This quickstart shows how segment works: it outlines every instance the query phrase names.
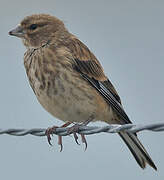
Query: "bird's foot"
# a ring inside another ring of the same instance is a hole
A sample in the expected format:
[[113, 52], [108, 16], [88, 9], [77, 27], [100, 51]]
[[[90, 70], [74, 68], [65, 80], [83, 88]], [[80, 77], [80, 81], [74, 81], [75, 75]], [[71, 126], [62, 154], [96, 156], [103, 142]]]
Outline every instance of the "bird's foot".
[[[75, 124], [71, 127], [68, 129], [68, 134], [72, 134], [73, 133], [75, 141], [78, 145], [79, 145], [77, 133], [79, 132], [79, 128], [82, 126], [86, 126], [94, 119], [94, 115], [91, 115], [88, 119], [81, 124]], [[82, 142], [83, 143], [85, 144], [85, 152], [87, 148], [87, 141], [84, 134], [80, 134]]]
[[[76, 124], [74, 125], [68, 129], [68, 134], [73, 134], [74, 136], [75, 142], [79, 145], [80, 145], [78, 141], [78, 137], [77, 134], [79, 130], [79, 127], [84, 126], [83, 124]], [[85, 151], [87, 148], [87, 142], [84, 134], [80, 134], [82, 142], [83, 143], [85, 144]]]
[[[54, 127], [47, 128], [46, 132], [44, 133], [46, 134], [49, 145], [51, 145], [52, 147], [51, 138], [52, 140], [51, 135], [53, 136], [54, 131], [55, 133], [56, 128], [60, 128], [57, 126], [52, 126]], [[60, 145], [60, 153], [63, 149], [62, 138], [63, 137], [58, 135], [58, 145]], [[65, 123], [65, 124], [61, 126], [61, 128], [64, 127], [66, 127], [70, 125], [72, 123], [69, 122]]]
[[53, 137], [53, 134], [56, 129], [57, 127], [58, 129], [58, 126], [55, 126], [47, 128], [45, 134], [47, 137], [47, 138], [49, 145], [53, 146], [52, 145], [51, 140], [51, 134]]

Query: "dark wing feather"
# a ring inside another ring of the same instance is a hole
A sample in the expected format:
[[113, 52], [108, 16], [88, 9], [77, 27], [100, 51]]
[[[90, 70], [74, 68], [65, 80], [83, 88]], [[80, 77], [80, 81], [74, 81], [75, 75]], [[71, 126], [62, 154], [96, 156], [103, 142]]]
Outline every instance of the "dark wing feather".
[[117, 101], [121, 104], [121, 100], [118, 94], [117, 93], [117, 92], [112, 84], [109, 80], [108, 78], [108, 80], [101, 82], [106, 88], [106, 89], [110, 90], [110, 91]]
[[[106, 101], [113, 109], [122, 120], [124, 120], [125, 123], [131, 123], [131, 122], [123, 109], [121, 103], [120, 99], [115, 89], [111, 83], [108, 79], [104, 81], [100, 81], [95, 79], [95, 74], [96, 72], [93, 67], [97, 67], [96, 66], [94, 62], [95, 61], [83, 61], [76, 59], [75, 60], [76, 64], [74, 68], [80, 73], [82, 77], [86, 80], [102, 95]], [[88, 72], [92, 72], [93, 76], [94, 77], [88, 76]]]

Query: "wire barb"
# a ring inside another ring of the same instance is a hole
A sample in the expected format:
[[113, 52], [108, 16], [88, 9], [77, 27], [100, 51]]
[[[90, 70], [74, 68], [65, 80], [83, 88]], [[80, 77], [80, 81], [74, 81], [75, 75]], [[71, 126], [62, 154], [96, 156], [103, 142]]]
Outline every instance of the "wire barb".
[[[141, 131], [146, 130], [157, 132], [159, 132], [164, 131], [164, 123], [154, 123], [156, 124], [142, 125], [128, 124], [122, 125], [114, 124], [106, 126], [101, 127], [95, 126], [81, 126], [78, 128], [78, 132], [75, 132], [84, 135], [88, 135], [100, 133], [104, 132], [107, 133], [117, 133], [123, 131], [137, 133]], [[31, 129], [5, 129], [7, 130], [0, 129], [0, 135], [5, 134], [16, 136], [24, 136], [30, 134], [30, 135], [39, 136], [46, 136], [46, 129], [38, 128], [35, 128]], [[68, 126], [67, 128], [63, 127], [59, 128], [56, 128], [54, 132], [52, 133], [54, 134], [62, 136], [66, 136], [70, 134], [69, 132], [68, 134]]]

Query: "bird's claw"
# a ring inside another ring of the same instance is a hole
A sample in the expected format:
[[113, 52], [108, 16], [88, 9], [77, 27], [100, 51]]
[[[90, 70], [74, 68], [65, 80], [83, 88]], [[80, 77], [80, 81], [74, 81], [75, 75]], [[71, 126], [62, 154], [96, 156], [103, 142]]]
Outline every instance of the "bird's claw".
[[[77, 134], [79, 130], [79, 127], [83, 125], [82, 123], [82, 125], [76, 124], [74, 125], [68, 129], [68, 134], [72, 134], [73, 133], [75, 141], [78, 145], [80, 145], [78, 141], [78, 137]], [[83, 134], [79, 134], [81, 135], [82, 143], [86, 144], [85, 145], [85, 152], [87, 148], [87, 142], [85, 136]]]
[[[54, 127], [47, 128], [46, 133], [45, 131], [45, 136], [46, 134], [47, 138], [49, 145], [53, 146], [52, 145], [51, 140], [51, 136], [53, 136], [53, 134], [57, 127], [58, 129], [58, 126], [57, 126], [52, 126]], [[60, 145], [60, 153], [63, 149], [62, 138], [63, 137], [58, 135], [58, 145]], [[60, 127], [66, 127], [70, 125], [71, 123], [72, 122], [68, 122], [64, 124]]]
[[85, 145], [85, 152], [87, 148], [87, 142], [84, 134], [81, 134], [81, 137], [82, 141]]
[[[52, 126], [54, 127], [47, 128], [46, 133], [45, 131], [45, 136], [46, 134], [47, 138], [49, 145], [53, 146], [52, 145], [51, 140], [52, 138], [50, 137], [54, 135], [53, 134], [57, 127], [58, 129], [58, 126]], [[61, 136], [58, 136], [58, 144], [62, 146], [62, 138]], [[61, 146], [61, 151], [62, 149], [62, 148]]]
[[73, 133], [75, 141], [79, 146], [81, 144], [78, 142], [78, 138], [77, 133]]
[[45, 133], [45, 134], [47, 137], [47, 138], [49, 145], [53, 146], [52, 145], [51, 140], [51, 135], [53, 135], [53, 132], [56, 127], [52, 126], [54, 127], [48, 128], [47, 129]]
[[62, 136], [58, 136], [58, 145], [60, 145], [60, 152], [62, 152], [63, 148], [62, 140]]

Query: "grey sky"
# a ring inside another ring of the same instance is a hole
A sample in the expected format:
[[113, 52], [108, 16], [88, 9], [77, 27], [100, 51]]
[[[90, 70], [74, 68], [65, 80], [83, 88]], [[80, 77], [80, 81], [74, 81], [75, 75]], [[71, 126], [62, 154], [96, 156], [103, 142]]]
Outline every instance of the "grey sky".
[[[19, 0], [1, 0], [0, 15], [1, 28], [0, 39], [0, 80], [1, 84], [0, 103], [0, 128], [31, 128], [48, 127], [54, 125], [60, 125], [61, 123], [46, 112], [37, 101], [28, 83], [23, 65], [23, 54], [25, 49], [19, 39], [8, 36], [8, 31], [15, 27], [25, 16], [35, 13], [48, 13], [56, 16], [64, 21], [69, 30], [77, 36], [88, 46], [101, 62], [107, 75], [112, 81], [120, 95], [125, 109], [132, 121], [137, 124], [147, 124], [155, 122], [163, 122], [164, 92], [164, 23], [163, 19], [164, 15], [164, 1], [160, 0], [144, 0], [140, 1], [136, 0], [100, 0], [102, 1], [94, 0], [49, 0], [45, 1]], [[25, 180], [34, 179], [44, 180], [45, 179], [70, 179], [74, 180], [91, 179], [128, 179], [139, 180], [137, 179], [161, 180], [164, 175], [164, 159], [163, 154], [164, 148], [163, 133], [141, 132], [140, 138], [155, 162], [158, 168], [158, 172], [156, 172], [149, 167], [145, 170], [140, 169], [125, 145], [116, 134], [101, 134], [88, 136], [88, 150], [84, 153], [84, 145], [80, 146], [76, 145], [71, 137], [64, 137], [64, 151], [60, 154], [57, 142], [57, 137], [54, 136], [53, 147], [49, 147], [45, 137], [35, 137], [31, 136], [19, 137], [15, 137], [4, 135], [0, 135], [1, 149], [0, 162], [1, 179], [10, 180], [21, 179]]]

